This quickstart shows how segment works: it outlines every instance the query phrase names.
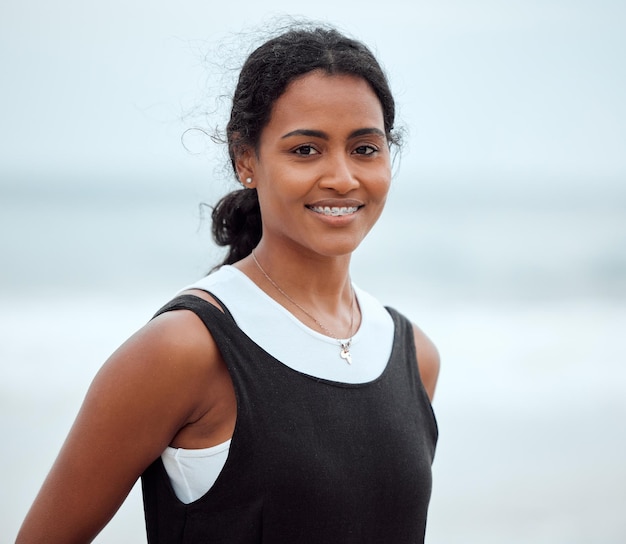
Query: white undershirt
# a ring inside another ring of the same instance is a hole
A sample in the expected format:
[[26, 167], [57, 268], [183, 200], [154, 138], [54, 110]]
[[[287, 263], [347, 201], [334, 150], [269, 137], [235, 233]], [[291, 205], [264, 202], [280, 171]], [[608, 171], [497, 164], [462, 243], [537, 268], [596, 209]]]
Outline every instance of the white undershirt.
[[[243, 273], [234, 267], [225, 265], [216, 272], [184, 289], [200, 289], [212, 293], [224, 304], [241, 330], [265, 351], [290, 368], [308, 375], [342, 383], [365, 383], [373, 380], [382, 374], [391, 355], [394, 333], [394, 326], [390, 315], [376, 299], [355, 286], [354, 288], [361, 313], [361, 324], [352, 339], [350, 350], [352, 357], [351, 366], [340, 356], [340, 343], [337, 339], [326, 336], [308, 327], [263, 291]], [[231, 440], [209, 448], [191, 450], [168, 447], [161, 456], [177, 497], [184, 503], [190, 503], [204, 495], [214, 483], [223, 467], [228, 455]]]

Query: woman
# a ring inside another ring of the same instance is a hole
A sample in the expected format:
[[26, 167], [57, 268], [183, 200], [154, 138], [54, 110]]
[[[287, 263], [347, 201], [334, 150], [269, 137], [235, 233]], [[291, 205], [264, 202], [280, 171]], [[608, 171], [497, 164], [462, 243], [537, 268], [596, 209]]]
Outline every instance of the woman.
[[240, 73], [226, 135], [234, 171], [243, 187], [223, 198], [213, 212], [215, 239], [230, 249], [222, 267], [182, 293], [112, 355], [94, 380], [75, 423], [17, 538], [19, 543], [89, 542], [114, 514], [138, 478], [142, 478], [148, 537], [150, 543], [197, 542], [260, 543], [406, 543], [423, 542], [437, 429], [431, 406], [440, 363], [435, 347], [415, 325], [352, 285], [349, 274], [350, 256], [381, 215], [391, 180], [390, 150], [394, 143], [394, 103], [381, 67], [366, 47], [327, 28], [296, 28], [269, 41], [250, 54]]

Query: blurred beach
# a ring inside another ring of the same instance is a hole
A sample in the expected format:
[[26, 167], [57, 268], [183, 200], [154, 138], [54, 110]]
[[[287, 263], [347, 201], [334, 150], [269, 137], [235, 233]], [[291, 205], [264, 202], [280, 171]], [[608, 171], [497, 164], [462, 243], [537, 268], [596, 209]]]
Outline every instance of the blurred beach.
[[[354, 257], [353, 280], [418, 323], [437, 343], [443, 360], [442, 372], [434, 405], [441, 433], [434, 469], [434, 486], [428, 531], [428, 544], [532, 543], [536, 544], [621, 543], [626, 539], [626, 431], [626, 345], [623, 340], [626, 321], [626, 203], [621, 186], [603, 186], [603, 198], [572, 194], [537, 202], [501, 198], [492, 190], [482, 195], [460, 190], [457, 182], [413, 183], [410, 175], [398, 175], [383, 218]], [[1, 542], [10, 542], [64, 439], [94, 373], [113, 350], [146, 321], [176, 291], [203, 274], [217, 261], [219, 252], [211, 245], [207, 220], [202, 219], [198, 202], [217, 196], [178, 186], [176, 192], [164, 182], [147, 191], [130, 192], [122, 183], [72, 186], [51, 182], [39, 193], [26, 185], [4, 186], [0, 207], [2, 270], [0, 317], [0, 427], [8, 442], [2, 450]], [[96, 540], [100, 544], [145, 542], [140, 493], [137, 486], [113, 521]]]

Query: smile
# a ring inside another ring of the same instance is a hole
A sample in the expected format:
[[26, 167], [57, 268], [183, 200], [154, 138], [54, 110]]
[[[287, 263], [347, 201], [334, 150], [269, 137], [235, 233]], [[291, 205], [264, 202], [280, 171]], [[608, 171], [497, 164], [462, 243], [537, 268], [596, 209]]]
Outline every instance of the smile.
[[357, 212], [359, 207], [355, 206], [347, 207], [331, 207], [327, 206], [321, 207], [316, 206], [312, 206], [308, 208], [317, 213], [329, 216], [341, 216], [353, 214]]

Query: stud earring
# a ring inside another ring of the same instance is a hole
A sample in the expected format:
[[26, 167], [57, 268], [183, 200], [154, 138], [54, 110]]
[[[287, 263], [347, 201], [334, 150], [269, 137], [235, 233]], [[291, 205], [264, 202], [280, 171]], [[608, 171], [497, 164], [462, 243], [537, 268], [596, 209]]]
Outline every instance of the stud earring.
[[246, 178], [245, 182], [248, 184], [251, 184], [253, 180], [251, 179], [253, 178], [250, 177]]

